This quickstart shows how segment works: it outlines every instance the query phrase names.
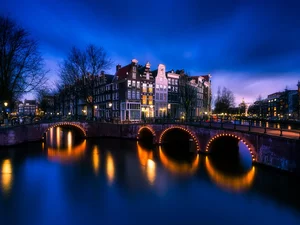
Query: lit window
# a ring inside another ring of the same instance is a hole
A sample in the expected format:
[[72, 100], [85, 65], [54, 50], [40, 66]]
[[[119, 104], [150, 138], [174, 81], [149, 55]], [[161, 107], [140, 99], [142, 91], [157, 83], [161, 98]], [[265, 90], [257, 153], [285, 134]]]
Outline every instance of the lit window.
[[147, 72], [146, 75], [146, 79], [149, 80], [149, 72]]
[[148, 104], [151, 105], [153, 104], [153, 96], [149, 96], [148, 99]]
[[128, 80], [128, 86], [130, 89], [131, 85], [131, 80]]
[[138, 89], [136, 93], [136, 98], [139, 99], [140, 99], [140, 91]]
[[144, 95], [142, 97], [142, 104], [145, 105], [147, 104], [147, 97], [148, 96]]
[[137, 81], [136, 86], [138, 88], [140, 88], [140, 81]]
[[154, 92], [153, 91], [153, 85], [151, 84], [149, 84], [148, 91], [150, 93]]
[[142, 86], [143, 88], [142, 90], [144, 93], [147, 92], [147, 84], [145, 83], [144, 82]]

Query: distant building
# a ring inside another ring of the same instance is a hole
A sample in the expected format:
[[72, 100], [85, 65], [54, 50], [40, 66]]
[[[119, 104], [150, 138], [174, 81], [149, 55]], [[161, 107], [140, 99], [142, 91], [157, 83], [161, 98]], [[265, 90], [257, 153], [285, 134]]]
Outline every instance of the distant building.
[[19, 104], [19, 110], [18, 108], [19, 114], [19, 115], [30, 116], [35, 116], [38, 110], [38, 106], [36, 100], [27, 100], [25, 99], [24, 103]]

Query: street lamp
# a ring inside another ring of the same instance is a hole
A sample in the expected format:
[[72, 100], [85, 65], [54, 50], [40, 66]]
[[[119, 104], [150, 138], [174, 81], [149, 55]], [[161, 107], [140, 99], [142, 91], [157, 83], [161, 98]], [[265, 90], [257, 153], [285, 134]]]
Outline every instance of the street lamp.
[[4, 118], [7, 119], [8, 117], [7, 109], [8, 103], [9, 102], [4, 102]]

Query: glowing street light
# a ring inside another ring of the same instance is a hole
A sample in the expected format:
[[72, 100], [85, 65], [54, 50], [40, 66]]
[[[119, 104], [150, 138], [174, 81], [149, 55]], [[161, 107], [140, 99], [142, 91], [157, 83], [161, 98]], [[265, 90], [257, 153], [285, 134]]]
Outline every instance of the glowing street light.
[[7, 107], [8, 105], [8, 103], [6, 102], [4, 102], [4, 106]]

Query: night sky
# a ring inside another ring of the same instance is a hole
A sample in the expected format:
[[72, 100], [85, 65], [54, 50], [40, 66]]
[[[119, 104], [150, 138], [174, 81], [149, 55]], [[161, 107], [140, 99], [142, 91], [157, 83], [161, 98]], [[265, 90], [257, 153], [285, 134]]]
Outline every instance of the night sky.
[[[51, 72], [49, 74], [54, 80], [57, 75], [57, 65], [66, 55], [72, 46], [83, 47], [91, 42], [104, 47], [116, 64], [126, 65], [135, 57], [142, 65], [149, 61], [154, 69], [160, 63], [166, 64], [167, 70], [176, 69], [184, 69], [194, 75], [200, 75], [209, 73], [212, 75], [213, 91], [215, 96], [218, 86], [225, 86], [232, 90], [236, 97], [236, 103], [241, 102], [243, 96], [248, 103], [255, 100], [260, 93], [264, 97], [273, 92], [284, 90], [286, 86], [290, 89], [295, 89], [300, 76], [300, 1], [253, 1], [233, 1], [167, 0], [137, 1], [109, 0], [105, 1], [99, 0], [1, 0], [0, 14], [14, 19], [24, 27], [28, 29], [35, 38], [39, 40], [42, 53]], [[110, 72], [115, 73], [114, 64]]]

